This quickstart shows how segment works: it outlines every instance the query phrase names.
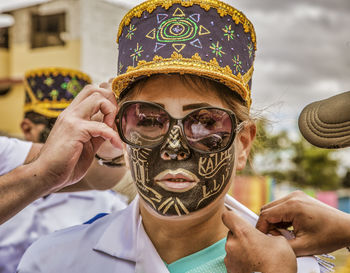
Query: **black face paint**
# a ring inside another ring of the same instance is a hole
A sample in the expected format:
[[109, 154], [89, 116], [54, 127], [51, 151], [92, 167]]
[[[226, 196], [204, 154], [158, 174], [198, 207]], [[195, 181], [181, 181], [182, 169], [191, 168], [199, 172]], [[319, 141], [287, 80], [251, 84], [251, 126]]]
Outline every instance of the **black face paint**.
[[[226, 150], [221, 152], [209, 154], [200, 153], [193, 150], [187, 146], [180, 132], [180, 127], [174, 126], [170, 132], [164, 143], [151, 149], [145, 148], [134, 148], [128, 145], [128, 150], [131, 172], [141, 197], [159, 214], [171, 216], [176, 215], [185, 215], [205, 207], [211, 203], [222, 193], [229, 181], [232, 173], [234, 161], [234, 143]], [[188, 190], [180, 192], [176, 192], [167, 190], [154, 180], [163, 173], [175, 172], [182, 170], [191, 176], [198, 178], [198, 182]]]

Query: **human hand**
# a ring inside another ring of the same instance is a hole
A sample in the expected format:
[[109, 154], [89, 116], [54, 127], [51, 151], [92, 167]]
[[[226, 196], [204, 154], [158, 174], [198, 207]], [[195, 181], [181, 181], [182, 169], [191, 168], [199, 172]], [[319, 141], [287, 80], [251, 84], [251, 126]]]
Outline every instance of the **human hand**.
[[311, 197], [300, 191], [296, 191], [281, 199], [273, 202], [264, 206], [261, 210], [260, 216], [256, 226], [262, 233], [274, 233], [276, 229], [282, 226], [293, 226], [295, 238], [288, 241], [297, 256], [314, 255], [328, 253], [346, 246], [350, 245], [350, 219], [349, 215], [327, 205]]
[[[121, 148], [121, 142], [117, 133], [113, 128], [115, 127], [114, 122], [117, 111], [117, 106], [115, 96], [111, 90], [104, 88], [89, 85], [84, 88], [66, 109], [59, 116], [38, 158], [32, 163], [40, 170], [38, 174], [45, 177], [45, 182], [49, 192], [55, 191], [78, 181], [83, 177], [93, 160], [96, 152], [104, 141], [107, 140], [116, 148]], [[102, 121], [96, 121], [90, 119], [99, 112], [102, 113]]]
[[[116, 148], [111, 144], [109, 140], [105, 140], [102, 144], [97, 152], [97, 155], [101, 158], [105, 159], [106, 160], [110, 160], [119, 156], [123, 155], [123, 150], [120, 148]], [[112, 92], [112, 83], [114, 79], [115, 78], [111, 78], [107, 81], [109, 82], [104, 82], [99, 85], [100, 88], [103, 88], [108, 90]], [[91, 117], [92, 120], [97, 121], [103, 121], [103, 113], [99, 112], [97, 113]]]
[[256, 229], [232, 211], [227, 211], [222, 216], [223, 222], [230, 230], [227, 237], [227, 240], [225, 249], [227, 254], [224, 260], [228, 273], [249, 273], [253, 272], [274, 273], [278, 273], [282, 272], [289, 273], [293, 273], [297, 272], [297, 266], [296, 257], [292, 249], [289, 245], [286, 239], [282, 236], [271, 236], [264, 234]]

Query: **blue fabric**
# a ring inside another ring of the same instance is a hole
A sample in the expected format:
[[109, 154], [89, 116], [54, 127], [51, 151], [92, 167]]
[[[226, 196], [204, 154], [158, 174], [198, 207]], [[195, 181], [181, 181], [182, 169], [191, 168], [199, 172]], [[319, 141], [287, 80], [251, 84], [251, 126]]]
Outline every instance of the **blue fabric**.
[[85, 224], [90, 224], [103, 217], [109, 214], [107, 213], [100, 213], [98, 214], [89, 220], [84, 223]]
[[226, 268], [224, 262], [224, 258], [226, 255], [225, 248], [226, 238], [225, 238], [200, 251], [180, 259], [170, 264], [166, 264], [167, 267], [170, 273], [223, 273], [227, 273]]

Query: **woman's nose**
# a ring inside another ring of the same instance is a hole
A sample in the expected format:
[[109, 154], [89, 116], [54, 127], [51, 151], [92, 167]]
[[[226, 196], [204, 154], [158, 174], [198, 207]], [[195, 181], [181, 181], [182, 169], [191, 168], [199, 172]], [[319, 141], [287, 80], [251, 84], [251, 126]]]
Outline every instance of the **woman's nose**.
[[181, 127], [178, 125], [174, 125], [169, 134], [164, 144], [161, 149], [161, 158], [164, 160], [185, 160], [190, 157], [190, 151], [188, 147], [183, 138], [181, 131]]

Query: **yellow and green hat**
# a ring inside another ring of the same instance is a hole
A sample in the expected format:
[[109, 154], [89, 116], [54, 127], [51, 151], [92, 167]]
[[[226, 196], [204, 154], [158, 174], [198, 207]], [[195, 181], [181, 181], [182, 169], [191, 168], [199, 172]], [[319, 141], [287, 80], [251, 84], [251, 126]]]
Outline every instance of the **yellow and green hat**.
[[117, 41], [119, 45], [118, 74], [113, 83], [113, 90], [118, 98], [130, 84], [141, 77], [164, 73], [172, 73], [191, 74], [210, 78], [224, 84], [237, 93], [249, 107], [251, 103], [251, 89], [253, 69], [256, 47], [256, 38], [253, 25], [242, 12], [223, 2], [215, 0], [149, 0], [137, 6], [128, 12], [120, 23]]
[[82, 90], [84, 86], [91, 83], [91, 78], [86, 74], [80, 71], [71, 69], [54, 67], [44, 68], [31, 70], [26, 72], [24, 82], [26, 98], [25, 97], [24, 113], [32, 111], [50, 118], [57, 118], [60, 113], [67, 107], [78, 93]]

